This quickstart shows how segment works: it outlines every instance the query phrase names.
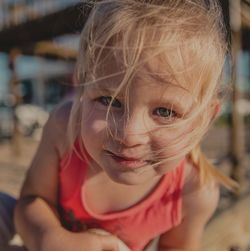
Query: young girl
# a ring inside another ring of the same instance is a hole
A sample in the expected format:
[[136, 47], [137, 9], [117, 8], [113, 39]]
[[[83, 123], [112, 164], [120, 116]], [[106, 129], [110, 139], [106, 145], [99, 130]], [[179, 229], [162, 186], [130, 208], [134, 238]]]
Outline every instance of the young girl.
[[221, 183], [230, 188], [234, 186], [233, 182], [216, 171], [199, 149], [199, 143], [216, 116], [220, 106], [218, 97], [222, 70], [226, 51], [224, 30], [220, 7], [216, 0], [109, 0], [93, 2], [93, 7], [82, 33], [77, 68], [77, 93], [73, 102], [66, 102], [53, 112], [45, 127], [39, 148], [25, 180], [15, 214], [16, 227], [29, 251], [83, 251], [120, 250], [122, 241], [131, 251], [141, 251], [147, 249], [154, 240], [158, 239], [155, 251], [199, 250], [200, 242], [204, 227], [216, 208], [219, 196], [217, 183]]

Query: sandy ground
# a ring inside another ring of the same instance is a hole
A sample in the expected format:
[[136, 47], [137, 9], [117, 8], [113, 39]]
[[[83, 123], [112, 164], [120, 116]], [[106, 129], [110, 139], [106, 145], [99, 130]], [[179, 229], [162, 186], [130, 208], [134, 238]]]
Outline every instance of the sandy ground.
[[242, 198], [242, 199], [231, 207], [227, 209], [222, 213], [214, 217], [206, 229], [203, 240], [203, 247], [202, 251], [250, 251], [250, 196]]
[[[203, 246], [202, 251], [250, 251], [250, 195], [248, 195], [250, 191], [250, 157], [247, 155], [244, 159], [243, 164], [242, 173], [246, 179], [242, 183], [242, 197], [236, 202], [232, 201], [229, 193], [223, 190], [217, 212], [206, 228], [203, 240]], [[37, 148], [38, 142], [28, 138], [19, 140], [19, 150], [18, 150], [6, 142], [0, 144], [0, 190], [8, 193], [18, 198], [18, 196], [21, 185], [24, 179], [25, 173]], [[228, 131], [221, 129], [217, 129], [210, 132], [204, 141], [204, 149], [208, 156], [215, 161], [222, 160], [228, 151], [228, 144], [229, 138]], [[226, 161], [220, 161], [219, 168], [226, 173], [230, 170], [229, 165], [229, 161], [225, 160]], [[0, 251], [13, 251], [20, 250], [14, 246], [8, 249], [2, 249], [0, 246]], [[18, 243], [20, 242], [15, 240], [14, 243]]]
[[26, 171], [28, 168], [31, 161], [33, 155], [34, 155], [38, 145], [38, 142], [31, 139], [20, 139], [20, 149], [18, 150], [11, 145], [7, 142], [0, 144], [0, 191], [6, 192], [16, 197], [18, 196], [20, 188], [25, 176]]

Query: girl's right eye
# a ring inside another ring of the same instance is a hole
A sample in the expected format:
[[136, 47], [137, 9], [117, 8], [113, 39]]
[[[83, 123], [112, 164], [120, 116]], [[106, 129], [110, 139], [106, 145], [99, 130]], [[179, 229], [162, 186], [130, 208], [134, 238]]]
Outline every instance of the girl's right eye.
[[121, 104], [119, 100], [115, 99], [114, 99], [110, 96], [101, 96], [95, 99], [95, 100], [105, 106], [109, 106], [111, 105], [112, 107], [121, 108], [122, 105]]

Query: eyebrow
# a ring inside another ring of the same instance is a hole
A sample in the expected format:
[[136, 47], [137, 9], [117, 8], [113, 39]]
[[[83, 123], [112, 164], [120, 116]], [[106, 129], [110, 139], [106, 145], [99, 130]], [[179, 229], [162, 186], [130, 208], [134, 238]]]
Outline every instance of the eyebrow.
[[89, 90], [90, 92], [94, 92], [105, 93], [112, 94], [116, 92], [117, 90], [118, 89], [110, 86], [98, 85], [96, 86], [92, 86]]

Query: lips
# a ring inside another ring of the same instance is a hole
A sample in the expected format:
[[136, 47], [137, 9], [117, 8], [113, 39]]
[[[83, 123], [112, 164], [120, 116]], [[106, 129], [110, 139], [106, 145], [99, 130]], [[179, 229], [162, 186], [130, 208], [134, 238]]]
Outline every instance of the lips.
[[124, 167], [132, 169], [136, 169], [144, 166], [150, 164], [150, 161], [142, 159], [143, 158], [138, 158], [130, 157], [122, 155], [117, 155], [109, 151], [108, 152], [114, 161], [120, 165]]

